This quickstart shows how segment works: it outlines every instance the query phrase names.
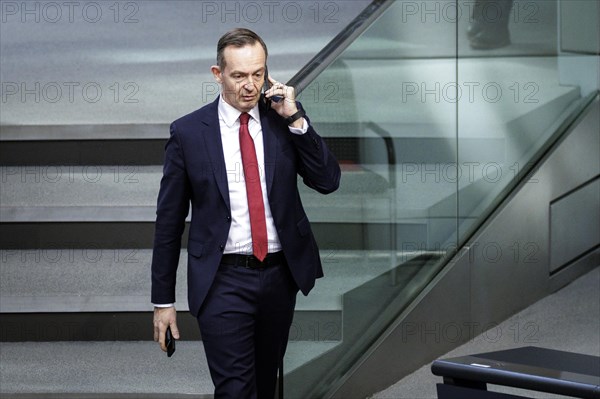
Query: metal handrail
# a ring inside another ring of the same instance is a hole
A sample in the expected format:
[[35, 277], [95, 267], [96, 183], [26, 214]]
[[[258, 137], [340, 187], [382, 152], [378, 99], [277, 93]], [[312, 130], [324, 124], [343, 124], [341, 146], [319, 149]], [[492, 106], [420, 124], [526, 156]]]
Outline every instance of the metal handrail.
[[389, 7], [393, 4], [394, 0], [374, 0], [337, 35], [303, 67], [287, 82], [287, 85], [295, 88], [298, 95], [345, 50], [361, 34]]

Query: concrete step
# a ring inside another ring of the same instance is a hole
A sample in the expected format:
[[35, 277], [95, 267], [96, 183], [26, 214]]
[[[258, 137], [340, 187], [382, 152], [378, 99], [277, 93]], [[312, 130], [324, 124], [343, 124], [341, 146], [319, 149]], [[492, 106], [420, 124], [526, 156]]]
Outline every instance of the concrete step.
[[[162, 174], [162, 166], [118, 165], [93, 165], [84, 166], [52, 165], [17, 166], [3, 167], [0, 183], [1, 219], [6, 222], [31, 221], [36, 220], [41, 222], [60, 221], [112, 221], [116, 220], [131, 221], [153, 221], [155, 217], [154, 211]], [[338, 207], [342, 205], [340, 197], [344, 198], [345, 206], [359, 206], [367, 200], [389, 195], [388, 168], [367, 165], [363, 166], [342, 167], [342, 186], [338, 192], [327, 196], [322, 196], [300, 183], [299, 186], [309, 206], [316, 206], [317, 199], [327, 199]], [[110, 212], [116, 212], [113, 217]]]
[[[90, 394], [105, 395], [110, 398], [117, 394], [142, 395], [148, 394], [161, 395], [156, 397], [172, 397], [171, 395], [212, 395], [213, 389], [201, 341], [179, 341], [174, 355], [169, 359], [154, 342], [142, 341], [140, 342], [38, 342], [2, 343], [2, 361], [0, 365], [0, 392], [4, 397], [13, 394], [37, 394], [85, 397]], [[290, 373], [309, 360], [337, 345], [330, 342], [290, 342], [284, 363], [285, 373]]]
[[[32, 248], [78, 248], [139, 249], [152, 247], [155, 214], [155, 203], [162, 171], [160, 166], [38, 166], [2, 167], [3, 175], [0, 184], [0, 220], [5, 223], [6, 234], [0, 239], [1, 248], [10, 250]], [[391, 249], [390, 228], [395, 225], [397, 237], [396, 248], [418, 247], [442, 241], [430, 239], [432, 217], [431, 208], [454, 193], [457, 185], [462, 188], [479, 181], [491, 180], [483, 183], [492, 187], [495, 182], [486, 173], [512, 173], [499, 157], [493, 164], [476, 161], [458, 165], [454, 162], [428, 164], [424, 163], [400, 163], [391, 170], [388, 166], [379, 164], [343, 165], [342, 185], [336, 193], [323, 196], [299, 184], [305, 208], [322, 249]], [[452, 225], [456, 207], [450, 206], [442, 213], [436, 211], [435, 220], [443, 225]], [[395, 181], [395, 187], [389, 187], [389, 180]]]
[[[156, 202], [162, 173], [162, 166], [120, 165], [96, 165], [80, 166], [58, 165], [33, 165], [29, 166], [3, 166], [0, 184], [0, 220], [6, 223], [47, 222], [154, 222]], [[379, 164], [342, 165], [342, 176], [339, 190], [329, 195], [324, 196], [299, 183], [299, 188], [306, 209], [312, 222], [347, 223], [388, 223], [391, 219], [390, 207], [395, 203], [397, 222], [428, 217], [427, 209], [454, 192], [458, 183], [461, 188], [480, 180], [497, 180], [497, 173], [505, 175], [514, 174], [513, 165], [505, 165], [500, 153], [485, 162], [474, 160], [460, 162], [417, 163], [401, 162], [392, 168]]]
[[[152, 309], [149, 301], [150, 283], [150, 269], [152, 249], [123, 249], [87, 248], [83, 249], [61, 249], [0, 251], [0, 276], [0, 313], [87, 312], [143, 312]], [[309, 296], [299, 295], [296, 309], [306, 311], [320, 310], [329, 311], [340, 311], [342, 294], [391, 269], [391, 253], [382, 251], [358, 251], [339, 250], [321, 252], [326, 278], [320, 279]], [[184, 283], [187, 279], [187, 255], [185, 250], [181, 253], [178, 274], [177, 308], [181, 311], [187, 310], [187, 288]], [[399, 253], [395, 259], [405, 261], [413, 257], [415, 253]]]
[[[44, 248], [149, 248], [152, 244], [156, 202], [162, 171], [160, 166], [50, 166], [5, 166], [0, 184], [0, 220], [5, 223], [6, 234], [0, 239], [2, 249]], [[367, 249], [371, 243], [374, 249], [389, 249], [389, 232], [394, 202], [396, 203], [396, 227], [398, 231], [398, 248], [405, 241], [425, 241], [427, 204], [435, 204], [434, 199], [449, 195], [456, 184], [437, 180], [430, 184], [419, 179], [415, 172], [419, 167], [410, 164], [410, 169], [403, 164], [395, 167], [397, 185], [403, 184], [394, 199], [394, 191], [388, 187], [390, 176], [388, 168], [381, 165], [372, 165], [344, 167], [342, 186], [338, 192], [324, 197], [299, 184], [303, 201], [318, 240], [324, 249]], [[407, 176], [406, 169], [415, 176]]]
[[[88, 248], [84, 249], [64, 249], [0, 251], [0, 313], [4, 319], [0, 331], [0, 341], [89, 340], [124, 340], [149, 339], [152, 306], [149, 300], [151, 250]], [[296, 341], [340, 340], [342, 336], [342, 298], [345, 293], [379, 276], [391, 273], [392, 261], [390, 253], [382, 251], [324, 251], [322, 256], [326, 277], [319, 280], [309, 296], [299, 294], [290, 339]], [[178, 273], [177, 309], [183, 316], [181, 323], [187, 325], [188, 339], [199, 339], [195, 320], [187, 315], [186, 266], [186, 252], [182, 251]], [[403, 263], [420, 254], [419, 252], [397, 253], [394, 262]]]
[[1, 393], [120, 393], [205, 394], [212, 393], [212, 385], [206, 364], [206, 360], [201, 342], [178, 342], [176, 353], [173, 358], [169, 358], [152, 342], [40, 342], [2, 343], [1, 384]]

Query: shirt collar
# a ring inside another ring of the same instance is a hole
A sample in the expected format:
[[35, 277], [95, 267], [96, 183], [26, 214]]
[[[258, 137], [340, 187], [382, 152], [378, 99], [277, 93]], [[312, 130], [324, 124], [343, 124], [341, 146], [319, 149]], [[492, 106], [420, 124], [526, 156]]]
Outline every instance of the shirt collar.
[[[221, 96], [218, 105], [218, 110], [219, 118], [223, 120], [226, 125], [230, 128], [237, 122], [241, 112], [229, 104], [224, 101], [223, 96]], [[259, 113], [258, 104], [248, 112], [252, 119], [259, 121]]]

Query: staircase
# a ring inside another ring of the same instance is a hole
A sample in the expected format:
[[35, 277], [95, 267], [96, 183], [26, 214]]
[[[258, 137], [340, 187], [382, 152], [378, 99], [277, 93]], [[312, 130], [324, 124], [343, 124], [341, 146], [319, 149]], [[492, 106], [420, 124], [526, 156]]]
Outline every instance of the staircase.
[[[66, 134], [46, 136], [42, 127], [2, 127], [2, 166], [0, 218], [2, 222], [0, 300], [2, 355], [2, 393], [111, 394], [210, 394], [212, 389], [195, 320], [187, 313], [185, 249], [180, 259], [177, 305], [183, 338], [173, 359], [167, 359], [151, 340], [152, 311], [149, 301], [151, 249], [156, 195], [161, 175], [162, 148], [167, 130], [165, 125], [121, 126], [118, 137], [105, 128], [91, 127], [96, 133], [93, 141], [77, 137], [74, 127], [65, 128]], [[327, 197], [302, 189], [305, 205], [320, 245], [326, 275], [308, 297], [299, 296], [286, 357], [287, 392], [307, 392], [303, 383], [328, 375], [328, 371], [352, 346], [365, 345], [380, 327], [380, 321], [364, 315], [381, 315], [396, 302], [409, 299], [413, 288], [426, 283], [437, 270], [443, 253], [440, 220], [428, 220], [428, 214], [451, 215], [444, 204], [453, 204], [452, 182], [437, 183], [435, 187], [413, 177], [413, 165], [425, 168], [430, 164], [423, 157], [420, 162], [399, 162], [392, 170], [384, 163], [344, 164], [341, 190]], [[348, 159], [348, 138], [327, 134], [337, 127], [324, 124], [319, 127], [339, 159]], [[423, 146], [431, 137], [415, 138], [392, 134], [396, 148]], [[415, 202], [431, 189], [440, 200], [426, 205]], [[392, 203], [389, 179], [394, 177], [399, 188]], [[463, 191], [485, 185], [484, 178], [464, 185]], [[357, 147], [384, 145], [375, 136]], [[396, 205], [396, 223], [390, 223], [390, 211]], [[560, 98], [569, 102], [573, 95], [568, 89]], [[62, 356], [61, 367], [39, 367], [56, 363]], [[72, 383], [65, 384], [64, 376], [75, 376]]]
[[[152, 308], [149, 301], [151, 253], [156, 196], [162, 172], [162, 150], [168, 131], [165, 125], [122, 126], [69, 126], [47, 130], [38, 126], [2, 126], [2, 177], [0, 188], [0, 218], [2, 222], [0, 299], [3, 393], [137, 393], [208, 394], [212, 392], [196, 322], [187, 312], [185, 250], [180, 258], [177, 303], [183, 339], [173, 360], [168, 360], [152, 341]], [[291, 373], [305, 363], [338, 345], [342, 337], [342, 299], [344, 293], [390, 271], [390, 249], [366, 250], [362, 239], [355, 239], [344, 248], [328, 242], [342, 220], [338, 214], [334, 219], [323, 217], [314, 221], [328, 278], [320, 280], [310, 297], [299, 296], [285, 369]], [[319, 209], [320, 195], [307, 198], [307, 208]], [[344, 171], [344, 179], [361, 178], [365, 172]], [[71, 384], [64, 384], [63, 375], [82, 375]], [[38, 368], [40, 364], [52, 364], [63, 356], [60, 367]], [[182, 373], [184, 369], [196, 371], [195, 377], [184, 383], [190, 372]], [[94, 131], [94, 140], [76, 130]], [[109, 365], [117, 363], [124, 369], [111, 369]], [[36, 367], [36, 372], [22, 373], [30, 367]], [[157, 386], [150, 381], [168, 381]], [[140, 370], [126, 373], [122, 370]]]
[[[498, 102], [459, 100], [458, 116], [455, 103], [444, 97], [453, 93], [444, 89], [457, 80], [456, 62], [451, 58], [378, 60], [374, 72], [373, 59], [361, 59], [359, 48], [339, 60], [306, 89], [301, 98], [316, 128], [343, 164], [340, 191], [324, 197], [301, 186], [301, 194], [321, 251], [325, 274], [308, 297], [299, 296], [285, 361], [286, 392], [301, 398], [324, 396], [314, 381], [327, 385], [341, 376], [355, 359], [438, 272], [445, 255], [455, 249], [457, 225], [464, 232], [498, 194], [496, 181], [485, 168], [493, 163], [505, 179], [514, 176], [514, 165], [521, 166], [523, 142], [533, 146], [553, 127], [539, 122], [559, 119], [579, 97], [578, 88], [561, 86], [556, 79], [555, 57], [460, 60], [459, 83], [463, 89], [468, 82], [497, 83], [506, 93]], [[0, 238], [0, 394], [9, 398], [19, 394], [74, 397], [209, 397], [212, 389], [196, 322], [187, 312], [185, 250], [181, 253], [176, 302], [182, 336], [175, 356], [169, 360], [152, 341], [152, 307], [149, 301], [151, 248], [164, 145], [168, 136], [167, 115], [177, 108], [177, 116], [199, 99], [195, 97], [162, 99], [152, 96], [140, 98], [147, 108], [128, 109], [117, 104], [101, 110], [106, 114], [118, 109], [112, 124], [102, 124], [77, 112], [77, 118], [47, 125], [43, 114], [60, 108], [13, 104], [12, 112], [32, 122], [28, 126], [4, 118], [0, 127], [0, 219], [3, 228]], [[157, 84], [167, 92], [190, 92], [178, 78], [176, 83], [168, 73], [160, 76]], [[529, 103], [520, 95], [515, 103], [511, 87], [523, 90], [533, 81], [539, 90]], [[154, 74], [138, 79], [142, 88], [154, 87]], [[462, 167], [469, 171], [457, 177], [452, 172]], [[336, 101], [323, 105], [333, 92]], [[173, 100], [172, 110], [160, 108]], [[378, 56], [390, 49], [376, 48]], [[457, 140], [457, 115], [461, 123]]]

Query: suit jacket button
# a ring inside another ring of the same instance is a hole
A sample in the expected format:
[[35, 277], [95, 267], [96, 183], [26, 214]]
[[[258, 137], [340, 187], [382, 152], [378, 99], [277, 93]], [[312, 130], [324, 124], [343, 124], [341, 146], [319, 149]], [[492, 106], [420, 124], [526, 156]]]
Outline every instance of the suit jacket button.
[[231, 221], [231, 216], [227, 216], [226, 219], [228, 222]]
[[220, 245], [219, 247], [222, 253], [223, 250], [224, 251], [225, 246], [224, 245]]

